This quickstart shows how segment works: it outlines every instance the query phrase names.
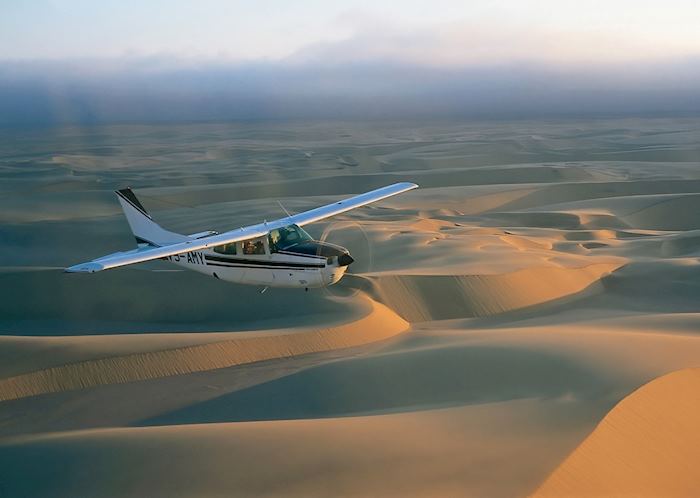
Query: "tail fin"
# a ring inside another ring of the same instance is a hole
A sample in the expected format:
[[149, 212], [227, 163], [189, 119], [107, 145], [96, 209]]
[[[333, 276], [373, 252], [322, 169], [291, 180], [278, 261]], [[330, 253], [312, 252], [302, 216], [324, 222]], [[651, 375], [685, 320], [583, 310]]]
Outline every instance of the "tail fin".
[[115, 191], [131, 229], [139, 245], [146, 244], [154, 246], [161, 246], [181, 242], [188, 239], [186, 236], [165, 230], [152, 220], [151, 216], [147, 212], [130, 188]]

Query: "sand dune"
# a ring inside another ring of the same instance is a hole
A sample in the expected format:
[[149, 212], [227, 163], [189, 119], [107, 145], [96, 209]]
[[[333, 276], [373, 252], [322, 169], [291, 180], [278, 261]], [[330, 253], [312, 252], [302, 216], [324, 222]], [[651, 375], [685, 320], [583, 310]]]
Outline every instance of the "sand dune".
[[[700, 339], [686, 332], [700, 325], [700, 315], [658, 315], [649, 327], [629, 319], [588, 321], [583, 313], [559, 317], [557, 322], [543, 320], [533, 323], [516, 322], [519, 326], [495, 323], [481, 323], [482, 328], [467, 320], [430, 322], [429, 328], [413, 330], [381, 348], [357, 357], [341, 358], [308, 366], [302, 370], [252, 386], [227, 393], [140, 421], [137, 424], [158, 425], [280, 419], [314, 418], [414, 410], [526, 399], [552, 400], [569, 405], [594, 406], [604, 412], [622, 395], [653, 378], [678, 368], [698, 365]], [[675, 333], [660, 334], [657, 327], [665, 320], [674, 321]]]
[[696, 179], [656, 179], [641, 179], [629, 181], [601, 181], [593, 183], [583, 182], [545, 185], [530, 192], [499, 207], [503, 210], [518, 210], [538, 208], [545, 206], [555, 208], [562, 204], [570, 204], [578, 202], [595, 206], [606, 205], [606, 198], [634, 198], [641, 195], [680, 194], [697, 191], [700, 186], [700, 181]]
[[670, 257], [696, 255], [700, 252], [700, 231], [688, 231], [668, 239], [663, 242], [661, 248], [661, 252], [663, 256]]
[[697, 463], [700, 459], [700, 369], [689, 369], [668, 374], [645, 385], [620, 402], [601, 422], [595, 430], [545, 481], [532, 497], [592, 497], [615, 496], [655, 497], [695, 497], [700, 487], [700, 477], [697, 472]]
[[163, 350], [138, 353], [84, 361], [60, 366], [7, 378], [0, 380], [0, 400], [7, 400], [47, 393], [118, 383], [123, 383], [222, 368], [254, 362], [355, 346], [388, 338], [405, 331], [408, 327], [407, 323], [379, 303], [371, 302], [371, 310], [368, 315], [352, 323], [318, 330], [266, 335], [262, 334], [247, 336], [242, 334], [227, 340]]
[[[28, 132], [23, 139], [0, 144], [0, 341], [0, 494], [29, 497], [120, 496], [471, 496], [502, 497], [535, 496], [692, 495], [698, 442], [697, 370], [678, 372], [641, 386], [678, 369], [700, 367], [700, 275], [698, 121], [690, 118], [531, 122], [370, 123], [264, 123], [120, 126]], [[308, 293], [274, 288], [264, 294], [157, 263], [92, 275], [63, 275], [60, 268], [135, 244], [111, 191], [131, 184], [158, 222], [175, 231], [223, 230], [280, 217], [284, 211], [297, 212], [396, 181], [415, 181], [420, 189], [306, 228], [312, 235], [349, 248], [356, 261], [339, 285]]]
[[[2, 488], [12, 495], [70, 497], [78, 495], [108, 497], [135, 496], [283, 496], [294, 497], [317, 496], [362, 497], [366, 496], [419, 497], [487, 496], [495, 498], [509, 498], [536, 484], [532, 477], [547, 471], [568, 448], [567, 427], [557, 423], [558, 418], [580, 419], [580, 415], [565, 407], [525, 400], [509, 403], [378, 416], [331, 419], [214, 424], [162, 427], [103, 429], [12, 438], [0, 444], [0, 464], [7, 474]], [[532, 458], [530, 451], [534, 443], [544, 449], [538, 458]], [[502, 458], [522, 463], [505, 467], [494, 464]]]
[[695, 214], [700, 208], [700, 195], [694, 194], [658, 196], [648, 205], [624, 216], [625, 220], [632, 226], [647, 229], [670, 230], [692, 230], [700, 228], [700, 221]]
[[[242, 494], [320, 496], [330, 493], [341, 496], [441, 496], [468, 495], [498, 497], [523, 496], [537, 486], [594, 426], [621, 394], [663, 371], [698, 360], [700, 342], [692, 336], [653, 333], [655, 323], [644, 332], [625, 332], [619, 320], [615, 329], [603, 320], [590, 326], [553, 324], [510, 329], [464, 329], [442, 321], [450, 328], [406, 334], [388, 347], [367, 354], [323, 364], [207, 402], [153, 421], [157, 427], [58, 432], [7, 438], [0, 445], [0, 462], [6, 471], [5, 489], [35, 497], [55, 488], [54, 496], [73, 496], [79, 491], [98, 496], [225, 494], [233, 488]], [[71, 412], [89, 409], [95, 418], [95, 400], [102, 400], [113, 412], [130, 392], [132, 405], [164, 406], [160, 396], [173, 397], [179, 383], [162, 390], [162, 380], [154, 379], [155, 387], [148, 392], [125, 385], [99, 387], [86, 392], [87, 408], [63, 398], [62, 408]], [[47, 404], [41, 397], [25, 399], [24, 410]], [[359, 409], [369, 411], [363, 416], [328, 418]], [[250, 416], [271, 421], [221, 423]], [[108, 477], [113, 469], [130, 480]], [[108, 389], [104, 396], [93, 399], [96, 389]], [[201, 392], [211, 377], [196, 382]], [[699, 318], [686, 316], [687, 323], [697, 325]], [[392, 407], [402, 412], [381, 415]], [[143, 423], [121, 421], [120, 426]], [[437, 411], [434, 405], [451, 406]]]
[[[577, 417], [567, 418], [565, 424], [573, 423], [583, 433], [569, 432], [569, 448], [558, 457], [563, 458], [619, 398], [651, 379], [678, 368], [698, 365], [700, 342], [694, 333], [700, 326], [698, 313], [636, 314], [611, 318], [611, 311], [581, 306], [587, 313], [563, 304], [561, 309], [534, 312], [526, 310], [484, 318], [430, 322], [390, 340], [348, 350], [338, 350], [123, 384], [113, 384], [20, 399], [0, 403], [1, 428], [4, 435], [98, 427], [202, 423], [289, 418], [310, 418], [432, 409], [437, 406], [459, 406], [524, 399], [549, 400], [547, 411], [559, 407], [577, 411]], [[50, 407], [60, 405], [63, 415], [56, 417]], [[132, 403], [120, 402], [127, 397]]]
[[382, 275], [370, 277], [376, 294], [380, 300], [395, 310], [405, 319], [412, 322], [458, 318], [486, 316], [535, 305], [577, 293], [596, 282], [602, 277], [618, 268], [618, 263], [600, 263], [578, 268], [558, 268], [552, 267], [530, 268], [502, 275], [466, 275], [442, 276]]
[[[174, 268], [160, 261], [150, 264], [113, 272], [105, 272], [94, 279], [63, 273], [60, 268], [30, 271], [0, 271], [0, 287], [15, 290], [0, 300], [0, 329], [8, 333], [19, 331], [19, 335], [82, 335], [157, 332], [192, 332], [265, 330], [300, 326], [329, 325], [346, 322], [356, 317], [362, 303], [346, 300], [332, 300], [324, 291], [303, 293], [275, 288], [277, 304], [260, 312], [267, 300], [256, 287], [235, 286], [188, 271], [166, 271]], [[47, 252], [38, 246], [31, 246], [39, 253]], [[164, 292], [174, 285], [177, 292]], [[79, 260], [80, 255], [74, 255], [69, 260]]]

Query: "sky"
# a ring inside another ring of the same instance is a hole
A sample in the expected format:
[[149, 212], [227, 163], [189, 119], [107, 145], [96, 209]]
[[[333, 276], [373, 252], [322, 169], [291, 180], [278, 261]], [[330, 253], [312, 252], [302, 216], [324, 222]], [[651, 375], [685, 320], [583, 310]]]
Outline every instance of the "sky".
[[349, 116], [371, 112], [374, 117], [455, 113], [468, 115], [520, 113], [653, 112], [697, 111], [700, 75], [700, 2], [685, 0], [592, 0], [392, 1], [372, 0], [321, 1], [149, 0], [0, 0], [0, 125], [28, 122], [219, 119]]

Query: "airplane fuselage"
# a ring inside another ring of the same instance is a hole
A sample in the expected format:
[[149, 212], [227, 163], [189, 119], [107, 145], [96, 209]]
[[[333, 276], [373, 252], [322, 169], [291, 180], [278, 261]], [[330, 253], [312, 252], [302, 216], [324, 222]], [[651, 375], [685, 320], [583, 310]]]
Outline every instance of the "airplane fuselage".
[[315, 288], [327, 286], [336, 283], [341, 279], [348, 267], [347, 259], [349, 255], [348, 251], [338, 246], [314, 241], [305, 243], [307, 254], [292, 251], [294, 248], [278, 252], [270, 252], [268, 243], [264, 244], [264, 254], [241, 254], [240, 247], [236, 254], [224, 254], [210, 250], [196, 251], [170, 256], [165, 259], [179, 266], [215, 277], [229, 282], [270, 287]]

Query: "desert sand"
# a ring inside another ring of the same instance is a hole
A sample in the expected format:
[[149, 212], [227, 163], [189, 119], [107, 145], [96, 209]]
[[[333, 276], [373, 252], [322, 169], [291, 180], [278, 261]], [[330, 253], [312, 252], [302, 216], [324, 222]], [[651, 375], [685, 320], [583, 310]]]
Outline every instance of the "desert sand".
[[533, 496], [539, 497], [578, 496], [636, 496], [640, 497], [675, 496], [694, 496], [697, 492], [696, 466], [700, 456], [700, 369], [686, 369], [668, 374], [649, 383], [622, 400], [601, 422], [591, 435], [562, 463]]
[[[700, 481], [689, 462], [697, 460], [700, 336], [700, 150], [697, 143], [698, 119], [654, 119], [528, 122], [207, 124], [162, 126], [128, 125], [5, 133], [0, 142], [0, 290], [0, 491], [10, 496], [164, 496], [694, 496]], [[338, 286], [309, 292], [236, 286], [156, 262], [94, 275], [63, 275], [62, 267], [132, 246], [133, 240], [111, 191], [130, 184], [157, 221], [175, 231], [223, 230], [281, 216], [278, 200], [295, 212], [396, 181], [415, 181], [421, 189], [307, 228], [315, 236], [348, 247], [356, 260]]]

